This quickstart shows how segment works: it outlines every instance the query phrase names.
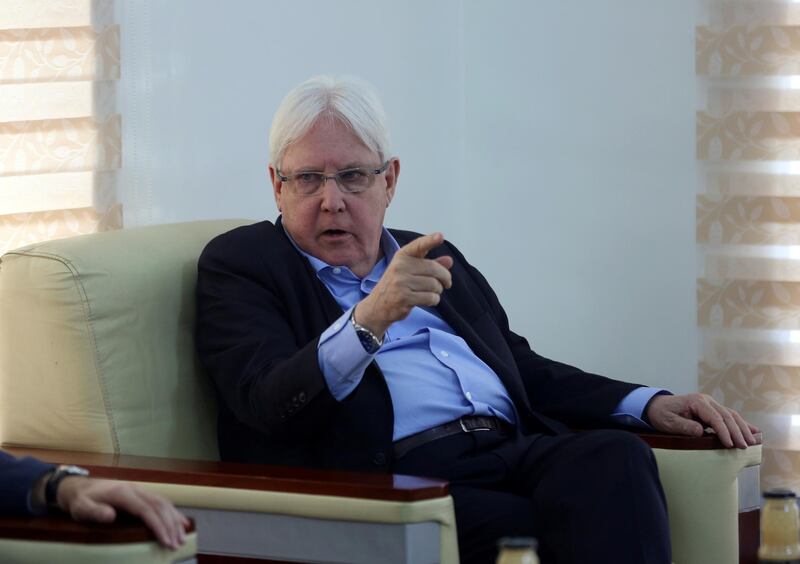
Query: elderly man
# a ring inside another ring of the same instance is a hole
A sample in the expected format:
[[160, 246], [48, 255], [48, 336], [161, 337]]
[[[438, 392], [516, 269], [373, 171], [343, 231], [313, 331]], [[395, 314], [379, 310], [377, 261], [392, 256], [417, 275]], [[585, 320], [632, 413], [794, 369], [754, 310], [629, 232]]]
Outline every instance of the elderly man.
[[601, 430], [571, 434], [566, 425], [597, 428], [617, 422], [647, 424], [659, 430], [696, 436], [710, 425], [726, 445], [742, 448], [755, 443], [754, 429], [736, 413], [699, 394], [681, 396], [605, 378], [539, 356], [509, 328], [506, 314], [486, 280], [440, 232], [426, 235], [383, 228], [384, 215], [396, 192], [401, 162], [390, 153], [383, 109], [373, 90], [358, 80], [314, 77], [290, 91], [277, 111], [270, 134], [270, 176], [281, 217], [228, 232], [209, 243], [199, 262], [197, 346], [219, 396], [219, 444], [222, 457], [229, 460], [413, 474], [448, 479], [454, 501], [462, 561], [492, 562], [497, 538], [509, 535], [537, 536], [544, 562], [669, 563], [670, 553], [666, 508], [652, 452], [636, 436], [623, 431]]

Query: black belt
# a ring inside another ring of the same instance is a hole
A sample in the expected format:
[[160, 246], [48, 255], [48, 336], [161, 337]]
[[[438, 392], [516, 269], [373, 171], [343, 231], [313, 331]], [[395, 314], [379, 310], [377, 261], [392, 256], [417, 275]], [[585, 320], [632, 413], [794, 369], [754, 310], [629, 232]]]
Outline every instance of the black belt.
[[394, 443], [394, 455], [397, 460], [413, 449], [434, 440], [462, 433], [470, 433], [480, 431], [488, 431], [492, 430], [500, 432], [505, 435], [510, 435], [513, 429], [511, 425], [498, 418], [489, 416], [467, 416], [404, 438]]

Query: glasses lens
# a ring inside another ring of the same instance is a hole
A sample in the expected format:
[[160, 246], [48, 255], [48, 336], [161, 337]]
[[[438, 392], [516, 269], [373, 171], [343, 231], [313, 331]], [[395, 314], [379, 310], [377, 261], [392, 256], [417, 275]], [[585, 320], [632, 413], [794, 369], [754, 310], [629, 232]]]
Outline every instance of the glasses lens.
[[319, 173], [309, 172], [295, 174], [292, 178], [295, 189], [298, 193], [306, 195], [314, 193], [318, 189], [322, 182], [323, 175]]
[[365, 190], [372, 184], [374, 177], [368, 170], [361, 168], [351, 169], [339, 172], [337, 175], [339, 182], [348, 192], [357, 192]]

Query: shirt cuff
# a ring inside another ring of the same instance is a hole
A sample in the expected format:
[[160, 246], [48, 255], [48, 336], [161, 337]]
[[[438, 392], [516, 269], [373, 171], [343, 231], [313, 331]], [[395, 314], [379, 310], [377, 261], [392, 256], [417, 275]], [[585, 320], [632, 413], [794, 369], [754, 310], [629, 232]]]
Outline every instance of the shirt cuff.
[[611, 416], [616, 422], [648, 429], [653, 429], [644, 419], [644, 410], [655, 395], [665, 393], [671, 393], [666, 390], [660, 388], [644, 387], [640, 387], [633, 390], [622, 399], [614, 411]]
[[327, 329], [321, 335], [318, 346], [318, 361], [327, 385], [331, 393], [337, 401], [343, 401], [358, 385], [367, 367], [374, 358], [376, 354], [368, 354], [359, 340], [353, 326], [349, 321], [354, 307], [350, 308]]
[[26, 502], [28, 515], [40, 516], [45, 515], [48, 510], [47, 504], [40, 500], [36, 499], [35, 494], [36, 487], [41, 479], [56, 468], [54, 465], [45, 463], [29, 458], [25, 459], [35, 470], [31, 475], [32, 482], [28, 488]]

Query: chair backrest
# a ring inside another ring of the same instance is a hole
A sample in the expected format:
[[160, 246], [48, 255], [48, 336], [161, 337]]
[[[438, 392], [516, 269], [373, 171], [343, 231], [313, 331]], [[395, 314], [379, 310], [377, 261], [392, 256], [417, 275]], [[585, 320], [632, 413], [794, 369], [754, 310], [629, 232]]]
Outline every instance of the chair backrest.
[[217, 220], [127, 229], [41, 243], [10, 251], [0, 259], [0, 444], [125, 454], [204, 459], [218, 459], [216, 435], [216, 408], [211, 385], [201, 369], [194, 351], [195, 288], [198, 257], [208, 240], [249, 220]]

